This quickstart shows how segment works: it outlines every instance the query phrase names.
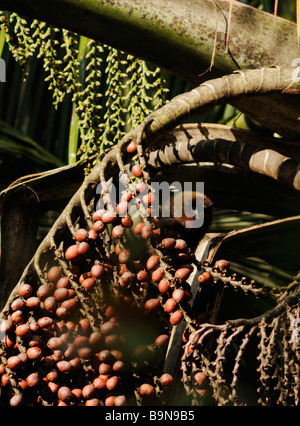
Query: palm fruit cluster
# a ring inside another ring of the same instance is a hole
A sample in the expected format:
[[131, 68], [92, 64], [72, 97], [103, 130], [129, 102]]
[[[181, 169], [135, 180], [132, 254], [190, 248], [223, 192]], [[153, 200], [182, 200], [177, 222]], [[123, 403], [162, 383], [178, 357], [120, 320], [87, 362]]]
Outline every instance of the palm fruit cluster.
[[[1, 386], [0, 405], [60, 405], [112, 406], [153, 404], [158, 405], [168, 403], [168, 393], [174, 384], [174, 377], [164, 371], [164, 359], [173, 327], [184, 321], [191, 325], [189, 302], [192, 296], [188, 280], [194, 269], [193, 256], [186, 242], [178, 232], [163, 226], [158, 218], [143, 217], [137, 222], [124, 212], [132, 198], [140, 196], [146, 209], [150, 209], [154, 195], [145, 191], [145, 184], [141, 181], [132, 191], [124, 192], [114, 211], [104, 208], [91, 210], [92, 219], [88, 224], [77, 221], [74, 226], [74, 234], [62, 240], [53, 257], [49, 256], [38, 280], [34, 275], [29, 275], [26, 282], [20, 282], [10, 298], [5, 317], [0, 322], [1, 343], [0, 350], [0, 374]], [[128, 232], [143, 248], [135, 255]], [[136, 166], [131, 172], [136, 178], [139, 174]]]

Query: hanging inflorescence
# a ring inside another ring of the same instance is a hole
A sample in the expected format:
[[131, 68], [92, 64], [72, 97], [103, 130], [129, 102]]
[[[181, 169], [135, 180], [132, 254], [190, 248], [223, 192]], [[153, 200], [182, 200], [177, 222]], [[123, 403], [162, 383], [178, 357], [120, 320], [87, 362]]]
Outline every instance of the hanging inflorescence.
[[96, 155], [94, 165], [98, 163], [108, 149], [118, 142], [122, 136], [134, 126], [141, 123], [144, 118], [152, 111], [160, 107], [165, 101], [166, 88], [159, 68], [151, 69], [145, 62], [125, 53], [110, 47], [104, 46], [93, 40], [88, 40], [64, 29], [60, 29], [42, 22], [35, 20], [31, 22], [14, 13], [1, 12], [1, 29], [5, 31], [7, 44], [14, 57], [21, 64], [25, 78], [28, 72], [28, 59], [34, 55], [42, 59], [47, 76], [46, 79], [53, 94], [53, 103], [56, 107], [64, 101], [69, 94], [73, 103], [73, 115], [72, 119], [79, 130], [80, 142], [72, 152], [72, 157], [83, 160]]

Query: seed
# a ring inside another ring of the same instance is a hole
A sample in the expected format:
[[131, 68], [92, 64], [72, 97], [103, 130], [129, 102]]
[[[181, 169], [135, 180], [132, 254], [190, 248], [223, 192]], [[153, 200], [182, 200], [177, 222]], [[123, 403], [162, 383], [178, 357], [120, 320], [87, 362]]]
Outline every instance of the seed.
[[146, 239], [150, 237], [152, 234], [152, 229], [150, 224], [146, 224], [145, 226], [144, 224], [141, 230], [141, 234], [142, 238]]
[[192, 272], [190, 268], [184, 267], [183, 268], [179, 268], [175, 273], [175, 277], [180, 279], [183, 280], [187, 280], [191, 273]]
[[159, 256], [155, 255], [152, 255], [147, 261], [146, 266], [148, 270], [154, 269], [158, 266], [159, 262]]
[[116, 219], [116, 214], [113, 210], [109, 210], [105, 212], [102, 216], [102, 221], [105, 223], [113, 223]]
[[48, 283], [40, 286], [37, 291], [37, 296], [42, 299], [44, 299], [48, 297], [53, 294], [54, 288], [54, 284], [52, 283]]
[[33, 347], [41, 345], [42, 341], [41, 337], [38, 335], [33, 335], [28, 344], [30, 346], [28, 347]]
[[182, 239], [176, 239], [175, 248], [177, 250], [183, 251], [184, 250], [188, 247], [186, 241]]
[[33, 289], [32, 289], [31, 285], [27, 284], [21, 284], [19, 288], [18, 292], [20, 296], [25, 298], [29, 297], [32, 293]]
[[44, 306], [46, 310], [50, 312], [54, 312], [57, 307], [57, 301], [55, 297], [53, 296], [48, 296], [44, 301]]
[[60, 400], [64, 402], [68, 402], [72, 397], [72, 394], [71, 389], [66, 386], [59, 387], [57, 395]]
[[121, 221], [122, 225], [126, 228], [128, 228], [132, 227], [133, 223], [133, 221], [130, 216], [127, 215], [127, 216], [122, 217]]
[[154, 298], [152, 299], [147, 300], [144, 306], [145, 308], [148, 312], [152, 312], [156, 310], [160, 307], [160, 300]]
[[48, 384], [48, 389], [49, 389], [51, 393], [56, 394], [59, 388], [59, 384], [57, 383], [51, 382], [51, 380]]
[[160, 282], [160, 281], [163, 277], [164, 276], [164, 272], [163, 268], [158, 268], [152, 273], [151, 278], [153, 282]]
[[198, 282], [201, 284], [206, 284], [210, 282], [212, 277], [210, 273], [205, 271], [206, 272], [204, 272], [198, 276]]
[[91, 229], [88, 233], [88, 241], [96, 241], [98, 237], [98, 235], [96, 231], [94, 230], [96, 229]]
[[74, 341], [74, 345], [79, 348], [81, 347], [88, 346], [89, 340], [89, 338], [87, 336], [79, 335], [75, 337]]
[[46, 376], [48, 380], [52, 382], [53, 381], [54, 381], [58, 380], [59, 374], [57, 369], [55, 368], [51, 369], [48, 373], [47, 376]]
[[128, 271], [127, 271], [123, 273], [120, 278], [121, 278], [122, 282], [125, 286], [129, 286], [134, 280], [135, 278], [135, 274], [132, 273]]
[[96, 389], [100, 390], [101, 389], [105, 389], [106, 387], [106, 381], [105, 379], [101, 377], [98, 377], [94, 379], [93, 384], [95, 388]]
[[101, 325], [101, 333], [105, 335], [108, 335], [115, 329], [116, 325], [115, 323], [111, 321], [107, 321]]
[[24, 337], [22, 338], [29, 337], [31, 334], [31, 332], [28, 324], [22, 324], [17, 326], [15, 332], [17, 336]]
[[90, 251], [90, 245], [86, 242], [80, 242], [78, 247], [78, 251], [79, 255], [85, 255], [89, 253]]
[[75, 234], [75, 239], [79, 242], [87, 241], [88, 239], [88, 231], [85, 229], [81, 228], [77, 230]]
[[145, 270], [141, 270], [137, 273], [136, 277], [137, 275], [137, 280], [140, 282], [148, 282], [150, 278], [150, 277], [149, 273]]
[[155, 345], [160, 347], [165, 346], [167, 345], [165, 344], [167, 344], [169, 340], [169, 336], [164, 334], [160, 335], [156, 338], [154, 344], [155, 342]]
[[164, 308], [165, 312], [172, 313], [170, 312], [174, 312], [177, 306], [177, 302], [173, 298], [169, 298], [165, 303]]
[[9, 336], [10, 335], [5, 335], [2, 341], [4, 345], [5, 348], [8, 349], [14, 346], [15, 344], [15, 339]]
[[185, 298], [185, 294], [184, 290], [180, 289], [175, 289], [172, 294], [172, 298], [178, 303], [179, 303]]
[[147, 205], [151, 205], [156, 199], [155, 195], [153, 193], [149, 193], [145, 195], [142, 198], [144, 204]]
[[62, 288], [66, 288], [70, 287], [70, 282], [68, 278], [66, 277], [62, 277], [57, 281], [56, 286], [57, 289]]
[[139, 393], [143, 396], [153, 396], [154, 394], [154, 387], [151, 385], [147, 383], [143, 383], [139, 388]]
[[32, 373], [26, 378], [26, 379], [28, 386], [31, 387], [37, 386], [40, 382], [40, 378], [38, 373], [36, 372]]
[[17, 369], [22, 363], [22, 361], [20, 357], [18, 356], [12, 356], [7, 359], [7, 367], [14, 370], [15, 369]]
[[38, 324], [41, 328], [47, 328], [51, 327], [53, 323], [53, 319], [49, 317], [45, 316], [40, 318], [39, 317]]
[[90, 399], [85, 402], [85, 406], [102, 406], [104, 405], [102, 401], [100, 399], [96, 398], [91, 398], [93, 399]]
[[71, 370], [72, 368], [72, 366], [70, 362], [66, 360], [61, 360], [56, 363], [57, 369], [61, 372], [67, 372]]
[[105, 406], [114, 406], [115, 404], [115, 396], [110, 396], [111, 397], [107, 397], [105, 400]]
[[134, 234], [137, 235], [141, 234], [142, 229], [144, 225], [143, 222], [140, 222], [136, 224], [133, 230]]
[[55, 314], [56, 312], [57, 317], [62, 318], [66, 318], [69, 314], [69, 313], [66, 308], [60, 306], [60, 307], [57, 308]]
[[73, 359], [69, 360], [69, 362], [72, 368], [75, 369], [79, 368], [80, 364], [81, 366], [81, 361], [79, 356], [74, 357]]
[[119, 380], [118, 376], [113, 376], [109, 378], [106, 383], [106, 386], [108, 390], [113, 390], [118, 386]]
[[13, 329], [13, 322], [11, 320], [7, 319], [6, 320], [0, 321], [0, 333], [7, 333]]
[[26, 301], [26, 306], [31, 309], [35, 309], [39, 307], [40, 305], [40, 299], [37, 297], [31, 296], [33, 297], [29, 297]]
[[109, 360], [110, 358], [111, 360], [111, 352], [108, 350], [105, 349], [101, 351], [100, 352], [98, 355], [99, 360], [104, 362]]
[[159, 283], [158, 288], [161, 293], [166, 293], [170, 289], [169, 282], [166, 278], [163, 278]]
[[173, 381], [173, 379], [172, 375], [168, 374], [169, 373], [164, 373], [160, 378], [160, 383], [161, 381], [162, 386], [166, 386], [170, 385]]
[[169, 238], [165, 238], [162, 240], [162, 244], [165, 249], [168, 250], [174, 249], [176, 245], [176, 240], [174, 238], [168, 237]]
[[102, 265], [98, 264], [94, 265], [93, 264], [93, 268], [92, 266], [91, 271], [92, 277], [96, 278], [100, 278], [103, 275], [104, 271], [104, 267]]
[[11, 304], [11, 309], [14, 311], [21, 310], [26, 306], [26, 302], [22, 299], [20, 298], [18, 298], [14, 300]]
[[114, 404], [115, 402], [115, 406], [122, 406], [126, 404], [126, 397], [123, 395], [118, 395], [120, 396], [116, 396], [115, 399]]
[[76, 401], [80, 401], [82, 396], [82, 389], [78, 388], [74, 388], [74, 390], [73, 388], [71, 392], [72, 394], [72, 399], [74, 399]]
[[125, 367], [125, 363], [124, 365], [123, 361], [119, 360], [117, 361], [113, 364], [112, 368], [114, 372], [119, 373], [123, 371]]
[[98, 331], [96, 331], [92, 333], [91, 334], [89, 338], [89, 344], [93, 346], [94, 345], [96, 345], [102, 341], [102, 334]]
[[124, 200], [122, 201], [117, 205], [116, 210], [116, 211], [119, 215], [124, 216], [125, 212], [127, 215], [128, 211], [129, 205], [128, 201]]
[[133, 141], [131, 141], [127, 146], [126, 150], [127, 150], [128, 153], [132, 153], [131, 154], [136, 152], [137, 148], [137, 143]]
[[82, 285], [87, 291], [92, 289], [95, 285], [96, 284], [96, 280], [93, 278], [86, 278], [82, 283]]
[[91, 384], [87, 384], [89, 385], [84, 386], [82, 390], [82, 396], [86, 399], [90, 399], [95, 393], [95, 387]]
[[77, 260], [79, 256], [78, 246], [75, 244], [70, 246], [69, 246], [65, 252], [65, 258], [68, 260]]
[[58, 348], [64, 343], [62, 338], [60, 337], [53, 337], [48, 340], [47, 345], [51, 350], [57, 349]]
[[137, 177], [141, 177], [143, 173], [142, 168], [138, 165], [134, 165], [131, 170], [132, 174]]
[[86, 360], [91, 359], [92, 355], [92, 350], [88, 347], [81, 347], [83, 348], [79, 348], [78, 353], [79, 357], [84, 360]]
[[42, 349], [36, 346], [35, 347], [28, 348], [26, 353], [29, 359], [33, 360], [37, 360], [41, 358], [42, 356]]
[[16, 311], [11, 314], [11, 321], [13, 321], [14, 322], [12, 323], [19, 324], [23, 323], [24, 319], [23, 314], [21, 310], [18, 310]]
[[221, 270], [225, 270], [229, 269], [230, 265], [230, 264], [227, 260], [221, 259], [216, 262], [216, 266], [220, 268]]
[[94, 222], [93, 227], [94, 228], [92, 228], [95, 232], [100, 233], [105, 229], [105, 225], [103, 221], [101, 220], [96, 220], [98, 221]]
[[130, 250], [127, 250], [125, 249], [121, 251], [118, 257], [118, 259], [120, 263], [124, 263], [128, 262], [131, 256], [131, 254]]
[[11, 396], [10, 402], [10, 406], [19, 406], [23, 404], [24, 400], [24, 398], [22, 394], [20, 393], [18, 394], [17, 394], [12, 397]]
[[182, 320], [183, 316], [183, 314], [181, 310], [176, 310], [178, 311], [173, 312], [170, 317], [170, 321], [171, 325], [176, 325]]
[[96, 210], [93, 214], [93, 219], [95, 222], [99, 220], [101, 220], [102, 216], [105, 212], [107, 210], [103, 209], [98, 209], [100, 210]]
[[67, 299], [69, 294], [68, 291], [68, 289], [64, 287], [60, 287], [62, 288], [57, 288], [54, 293], [54, 296], [57, 301], [61, 302]]
[[112, 233], [113, 238], [118, 239], [124, 236], [125, 230], [124, 226], [118, 225], [113, 228]]
[[61, 307], [65, 308], [68, 312], [70, 312], [75, 309], [78, 303], [76, 299], [68, 299], [64, 301], [63, 301], [61, 305]]
[[61, 271], [59, 267], [58, 266], [54, 266], [50, 268], [48, 272], [47, 277], [50, 282], [52, 282], [56, 283], [61, 276]]
[[194, 377], [195, 380], [198, 385], [202, 385], [205, 384], [206, 380], [207, 380], [207, 376], [202, 372], [199, 372], [195, 374]]

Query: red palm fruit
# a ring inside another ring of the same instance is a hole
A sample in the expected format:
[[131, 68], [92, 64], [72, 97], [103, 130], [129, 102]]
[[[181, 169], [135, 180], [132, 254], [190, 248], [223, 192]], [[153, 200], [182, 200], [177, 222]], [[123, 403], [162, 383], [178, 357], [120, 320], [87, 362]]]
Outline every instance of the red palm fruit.
[[127, 149], [127, 152], [131, 154], [136, 152], [137, 150], [137, 143], [133, 141], [131, 141], [127, 146], [126, 151]]
[[174, 312], [177, 307], [177, 303], [173, 298], [169, 298], [165, 303], [164, 308], [165, 311], [169, 313]]
[[176, 239], [169, 237], [165, 238], [161, 242], [163, 246], [166, 250], [170, 250], [175, 248], [176, 244]]
[[175, 273], [175, 277], [180, 279], [181, 280], [187, 280], [191, 273], [192, 272], [190, 268], [184, 267], [180, 267], [182, 268], [177, 269]]
[[198, 276], [198, 282], [201, 284], [207, 284], [211, 281], [212, 277], [210, 273], [205, 271], [206, 272], [204, 272]]
[[27, 298], [31, 295], [33, 290], [31, 286], [32, 285], [26, 284], [24, 283], [19, 286], [18, 292], [21, 297]]
[[99, 221], [94, 222], [93, 227], [94, 228], [92, 228], [95, 232], [100, 233], [105, 229], [105, 225], [103, 221], [101, 220], [97, 220]]
[[146, 265], [147, 269], [152, 270], [150, 269], [155, 269], [158, 265], [160, 260], [158, 255], [152, 255], [147, 261]]
[[136, 276], [138, 281], [141, 282], [148, 282], [150, 278], [150, 277], [149, 273], [145, 270], [140, 270], [137, 274]]
[[154, 299], [148, 299], [145, 304], [144, 306], [146, 310], [146, 311], [151, 312], [155, 311], [159, 308], [161, 304], [159, 299], [152, 298]]
[[155, 393], [154, 387], [146, 382], [139, 387], [139, 391], [140, 395], [145, 396], [153, 396]]
[[85, 255], [89, 253], [90, 251], [90, 246], [87, 242], [83, 241], [84, 242], [80, 242], [78, 246], [78, 251], [79, 255]]
[[91, 269], [91, 271], [92, 277], [97, 278], [97, 279], [101, 277], [104, 273], [104, 269], [103, 265], [97, 264], [95, 264]]
[[75, 234], [75, 239], [79, 242], [83, 242], [88, 240], [88, 231], [86, 229], [82, 228], [81, 228], [77, 230]]
[[65, 258], [68, 260], [74, 260], [78, 259], [79, 255], [78, 246], [75, 244], [68, 247], [65, 252]]
[[94, 221], [97, 222], [95, 221], [101, 220], [102, 216], [106, 211], [105, 209], [98, 209], [100, 210], [96, 210], [93, 214], [93, 216], [92, 216]]
[[141, 234], [142, 229], [144, 225], [143, 222], [140, 222], [136, 224], [133, 230], [134, 234], [137, 235]]
[[125, 228], [121, 225], [118, 225], [114, 226], [114, 227], [112, 231], [112, 237], [116, 239], [122, 238], [124, 236], [125, 232]]
[[172, 294], [172, 298], [178, 303], [182, 302], [185, 297], [185, 293], [184, 290], [180, 289], [175, 289]]
[[50, 282], [56, 283], [61, 276], [62, 273], [60, 268], [58, 266], [54, 266], [50, 268], [48, 272], [47, 277]]
[[136, 177], [141, 177], [143, 173], [142, 168], [138, 165], [134, 165], [131, 170], [132, 174]]
[[102, 216], [102, 221], [105, 223], [113, 223], [116, 219], [117, 216], [116, 215], [115, 211], [111, 210], [107, 210]]
[[156, 338], [154, 343], [155, 343], [156, 346], [162, 347], [167, 345], [169, 340], [169, 336], [165, 334], [161, 334], [163, 335], [160, 335]]
[[158, 288], [161, 293], [167, 293], [170, 288], [169, 283], [169, 281], [165, 278], [163, 278], [159, 283]]
[[122, 216], [124, 216], [125, 213], [128, 213], [129, 204], [128, 201], [124, 200], [123, 201], [119, 201], [121, 202], [117, 205], [116, 209], [116, 213]]
[[183, 314], [181, 310], [176, 310], [178, 311], [173, 312], [170, 317], [170, 321], [171, 325], [175, 325], [179, 324], [179, 323], [183, 318]]
[[151, 278], [153, 282], [160, 282], [164, 275], [164, 271], [163, 268], [158, 268], [152, 272]]
[[121, 221], [122, 225], [126, 228], [128, 228], [132, 227], [133, 223], [133, 221], [130, 216], [127, 215], [127, 216], [122, 217]]
[[173, 382], [173, 376], [167, 373], [165, 373], [160, 377], [160, 381], [163, 387], [168, 386]]

